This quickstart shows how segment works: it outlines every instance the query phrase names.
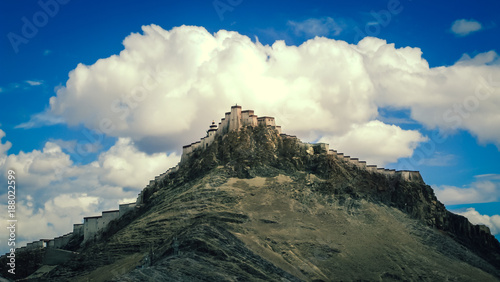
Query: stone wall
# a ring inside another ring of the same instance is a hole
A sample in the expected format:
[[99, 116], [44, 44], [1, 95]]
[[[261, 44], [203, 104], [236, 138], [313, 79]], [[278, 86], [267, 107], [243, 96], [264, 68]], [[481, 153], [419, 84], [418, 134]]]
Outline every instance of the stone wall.
[[44, 248], [48, 247], [48, 245], [51, 240], [52, 239], [43, 239], [39, 240], [42, 241], [42, 248]]
[[242, 126], [256, 126], [258, 125], [257, 116], [255, 115], [253, 110], [246, 110], [241, 112], [242, 116]]
[[119, 210], [113, 210], [109, 211], [104, 211], [102, 212], [102, 216], [97, 220], [98, 230], [99, 231], [104, 230], [112, 220], [117, 219], [119, 216]]
[[73, 227], [73, 234], [76, 236], [82, 236], [84, 233], [84, 224], [74, 224]]
[[411, 171], [405, 170], [401, 171], [397, 171], [393, 169], [379, 168], [375, 165], [367, 165], [366, 161], [361, 161], [357, 158], [351, 158], [350, 156], [346, 156], [342, 153], [339, 153], [335, 150], [328, 150], [327, 154], [337, 158], [347, 163], [349, 163], [361, 169], [364, 169], [370, 172], [379, 173], [385, 175], [389, 177], [397, 176], [407, 181], [416, 182], [423, 182], [423, 179], [418, 171]]
[[94, 239], [98, 231], [98, 219], [102, 217], [100, 216], [95, 216], [91, 217], [85, 217], [84, 220], [84, 238], [83, 242]]
[[258, 117], [257, 120], [258, 125], [269, 126], [276, 126], [275, 122], [275, 118], [273, 117], [269, 117], [266, 116], [262, 117]]
[[27, 250], [40, 249], [45, 247], [45, 244], [44, 239], [40, 239], [42, 240], [35, 241], [28, 243], [27, 244], [25, 248]]
[[[53, 239], [40, 239], [40, 240], [28, 243], [25, 247], [18, 248], [15, 250], [21, 252], [21, 251], [46, 248], [59, 249], [64, 248], [70, 241], [73, 236], [84, 236], [83, 242], [94, 239], [100, 231], [106, 228], [110, 221], [118, 218], [127, 212], [134, 209], [137, 203], [119, 204], [119, 210], [104, 211], [101, 216], [85, 217], [83, 224], [73, 224], [73, 232], [71, 232]], [[177, 166], [171, 169], [177, 170]]]
[[404, 170], [402, 171], [397, 171], [396, 174], [400, 176], [403, 179], [407, 181], [418, 182], [423, 182], [423, 179], [419, 171], [414, 171]]
[[43, 248], [44, 246], [43, 241], [39, 240], [40, 241], [34, 241], [33, 244], [34, 248]]
[[136, 203], [129, 203], [127, 204], [120, 204], [119, 207], [119, 217], [121, 217], [128, 212], [135, 209], [136, 205]]
[[72, 236], [72, 233], [68, 233], [68, 234], [54, 238], [54, 248], [61, 249], [65, 247], [69, 242]]
[[83, 243], [89, 240], [93, 240], [97, 237], [99, 232], [106, 228], [111, 221], [115, 219], [119, 218], [120, 214], [119, 210], [114, 210], [110, 211], [103, 211], [101, 216], [87, 217], [84, 218], [84, 238]]

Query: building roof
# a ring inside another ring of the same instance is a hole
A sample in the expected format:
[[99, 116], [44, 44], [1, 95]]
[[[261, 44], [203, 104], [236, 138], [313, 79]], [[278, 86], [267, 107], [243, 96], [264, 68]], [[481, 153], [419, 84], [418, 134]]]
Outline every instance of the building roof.
[[107, 211], [103, 211], [102, 213], [106, 213], [119, 212], [119, 210], [111, 210]]

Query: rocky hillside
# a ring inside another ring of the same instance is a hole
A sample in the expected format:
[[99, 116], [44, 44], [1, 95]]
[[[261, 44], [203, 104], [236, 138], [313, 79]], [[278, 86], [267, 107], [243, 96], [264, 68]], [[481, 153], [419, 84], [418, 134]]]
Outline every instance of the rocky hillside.
[[450, 213], [436, 198], [431, 188], [422, 181], [409, 182], [400, 178], [367, 171], [330, 155], [319, 145], [304, 145], [297, 139], [279, 134], [270, 127], [248, 127], [220, 136], [207, 149], [197, 151], [173, 173], [143, 191], [143, 206], [113, 222], [98, 241], [79, 246], [77, 242], [67, 248], [78, 253], [71, 260], [52, 267], [44, 266], [38, 261], [39, 272], [30, 277], [37, 281], [299, 281], [406, 280], [439, 281], [500, 281], [500, 244], [486, 228], [470, 224], [466, 218]]

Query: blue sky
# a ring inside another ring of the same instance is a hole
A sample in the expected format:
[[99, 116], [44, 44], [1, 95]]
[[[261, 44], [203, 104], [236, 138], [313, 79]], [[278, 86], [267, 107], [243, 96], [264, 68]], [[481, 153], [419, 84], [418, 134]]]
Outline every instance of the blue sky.
[[[330, 143], [330, 147], [380, 166], [398, 169], [418, 170], [448, 208], [469, 217], [472, 222], [488, 224], [497, 235], [500, 231], [500, 129], [500, 85], [498, 1], [458, 1], [437, 3], [428, 1], [277, 1], [273, 2], [234, 0], [180, 2], [176, 1], [9, 1], [1, 2], [0, 49], [0, 180], [5, 179], [6, 170], [13, 168], [18, 172], [19, 214], [23, 221], [19, 236], [22, 241], [55, 236], [71, 231], [71, 224], [105, 209], [114, 209], [120, 203], [134, 200], [137, 193], [156, 175], [177, 163], [182, 146], [200, 138], [212, 120], [219, 120], [234, 102], [255, 111], [257, 115], [275, 115], [285, 131], [309, 142], [321, 141]], [[100, 124], [109, 120], [114, 127], [107, 133]]]

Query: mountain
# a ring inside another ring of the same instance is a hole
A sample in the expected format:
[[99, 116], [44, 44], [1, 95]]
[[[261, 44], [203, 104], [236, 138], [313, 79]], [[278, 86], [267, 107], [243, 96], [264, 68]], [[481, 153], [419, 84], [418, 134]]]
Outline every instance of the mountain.
[[[183, 148], [183, 157], [178, 166], [157, 177], [141, 193], [133, 208], [113, 219], [103, 228], [92, 233], [88, 219], [83, 232], [73, 233], [63, 246], [33, 248], [17, 253], [18, 269], [25, 269], [23, 276], [32, 281], [352, 281], [392, 281], [407, 280], [430, 281], [500, 281], [500, 244], [485, 226], [472, 225], [466, 218], [447, 211], [417, 172], [378, 169], [329, 149], [327, 144], [306, 144], [295, 137], [284, 134], [271, 117], [256, 117], [252, 111], [241, 111], [241, 107], [234, 106], [217, 127], [214, 122], [203, 139]], [[5, 255], [1, 260], [2, 268], [6, 267]]]

